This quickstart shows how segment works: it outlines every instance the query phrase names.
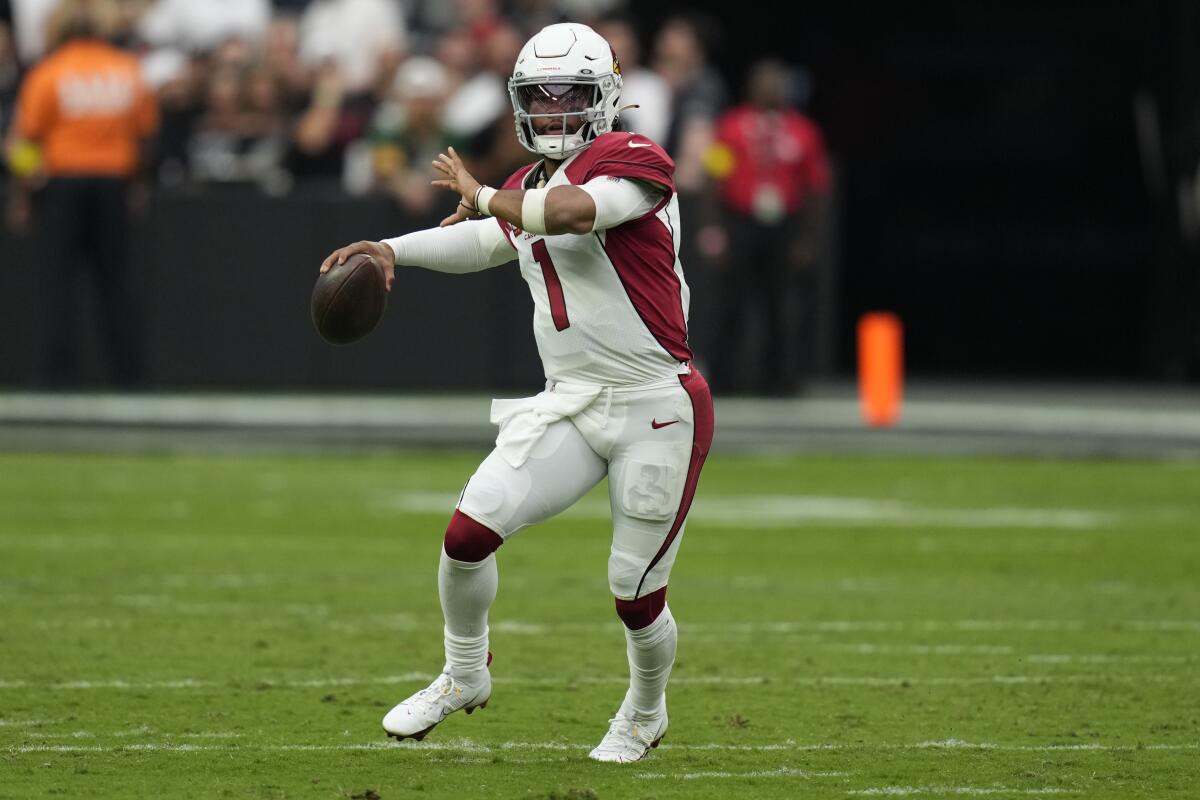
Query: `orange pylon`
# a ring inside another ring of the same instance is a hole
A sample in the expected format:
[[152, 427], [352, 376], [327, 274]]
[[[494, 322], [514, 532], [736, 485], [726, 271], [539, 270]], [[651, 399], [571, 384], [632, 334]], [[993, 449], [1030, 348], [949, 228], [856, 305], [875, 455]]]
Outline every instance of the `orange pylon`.
[[893, 425], [899, 417], [903, 391], [903, 333], [901, 321], [896, 315], [888, 312], [870, 312], [859, 318], [858, 330], [859, 394], [863, 418], [868, 425], [880, 427]]

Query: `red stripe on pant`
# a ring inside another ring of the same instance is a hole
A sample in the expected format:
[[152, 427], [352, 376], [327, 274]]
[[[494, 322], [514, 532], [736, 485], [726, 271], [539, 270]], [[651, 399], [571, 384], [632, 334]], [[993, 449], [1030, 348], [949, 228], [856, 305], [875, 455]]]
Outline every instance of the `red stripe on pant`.
[[645, 579], [671, 546], [679, 532], [690, 508], [702, 468], [710, 449], [714, 430], [714, 412], [711, 394], [707, 382], [698, 370], [694, 369], [688, 374], [679, 376], [680, 383], [689, 397], [693, 411], [693, 441], [690, 461], [679, 510], [663, 543], [641, 577], [633, 599], [638, 599]]

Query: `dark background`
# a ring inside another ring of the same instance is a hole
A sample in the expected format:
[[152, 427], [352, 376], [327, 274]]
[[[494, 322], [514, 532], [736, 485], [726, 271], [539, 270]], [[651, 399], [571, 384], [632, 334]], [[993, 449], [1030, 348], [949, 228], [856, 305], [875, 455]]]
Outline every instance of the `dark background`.
[[[808, 111], [825, 130], [838, 174], [831, 303], [827, 311], [828, 377], [854, 374], [854, 324], [865, 310], [891, 309], [905, 321], [907, 374], [915, 378], [1200, 382], [1195, 208], [1188, 203], [1199, 155], [1200, 10], [1190, 2], [973, 3], [940, 1], [903, 6], [853, 3], [790, 6], [788, 22], [765, 13], [766, 3], [735, 17], [728, 4], [689, 3], [714, 23], [714, 61], [737, 92], [746, 65], [760, 55], [776, 54], [808, 68], [815, 88]], [[328, 250], [351, 239], [390, 236], [430, 222], [402, 219], [390, 203], [313, 192], [272, 200], [247, 189], [204, 188], [160, 194], [139, 234], [139, 273], [151, 304], [148, 325], [154, 385], [166, 387], [529, 388], [541, 374], [529, 327], [530, 303], [515, 268], [462, 278], [407, 271], [380, 330], [360, 344], [335, 349], [315, 339], [306, 307], [316, 265]], [[0, 383], [21, 384], [31, 373], [38, 334], [37, 258], [29, 242], [0, 237], [0, 307], [6, 335], [0, 350]], [[683, 258], [693, 289], [692, 338], [702, 360], [712, 325], [710, 280], [688, 247]], [[646, 38], [677, 6], [635, 8]]]
[[[1200, 380], [1200, 337], [1196, 325], [1198, 252], [1180, 229], [1179, 181], [1193, 182], [1200, 136], [1195, 114], [1200, 95], [1200, 4], [1192, 2], [933, 2], [912, 4], [840, 3], [794, 5], [794, 24], [759, 11], [731, 24], [727, 3], [692, 3], [721, 30], [720, 62], [729, 81], [738, 81], [748, 61], [765, 52], [807, 65], [815, 83], [810, 113], [823, 126], [841, 169], [837, 330], [837, 368], [844, 373], [853, 366], [853, 323], [864, 310], [887, 307], [905, 319], [909, 372], [920, 375], [1169, 380]], [[1139, 140], [1134, 110], [1139, 101], [1157, 115], [1158, 127]], [[667, 11], [646, 20], [650, 30]]]

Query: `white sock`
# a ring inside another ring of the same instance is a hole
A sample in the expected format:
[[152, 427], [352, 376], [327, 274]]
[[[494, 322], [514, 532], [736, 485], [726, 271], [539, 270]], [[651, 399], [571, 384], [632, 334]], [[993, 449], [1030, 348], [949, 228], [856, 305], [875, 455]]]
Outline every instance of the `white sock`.
[[627, 654], [630, 666], [630, 687], [626, 701], [638, 715], [655, 716], [665, 711], [665, 689], [675, 658], [677, 643], [677, 627], [668, 606], [652, 624], [639, 630], [625, 629], [627, 644]]
[[471, 684], [486, 667], [488, 647], [488, 611], [497, 593], [498, 573], [494, 552], [480, 562], [465, 562], [452, 559], [443, 551], [440, 558], [438, 582], [440, 599], [445, 622], [444, 641], [447, 671], [455, 678]]

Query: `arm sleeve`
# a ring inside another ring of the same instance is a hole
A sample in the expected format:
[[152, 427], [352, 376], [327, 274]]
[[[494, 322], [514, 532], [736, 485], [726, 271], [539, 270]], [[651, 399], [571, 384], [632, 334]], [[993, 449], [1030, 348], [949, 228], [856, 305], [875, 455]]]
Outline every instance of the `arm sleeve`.
[[640, 180], [599, 175], [579, 187], [591, 196], [596, 206], [596, 216], [592, 231], [612, 228], [633, 220], [638, 219], [654, 210], [664, 198], [664, 192], [655, 186]]
[[383, 241], [395, 253], [394, 264], [416, 266], [444, 273], [461, 274], [480, 271], [512, 261], [517, 253], [494, 219], [467, 221], [443, 228], [435, 228], [419, 231]]

